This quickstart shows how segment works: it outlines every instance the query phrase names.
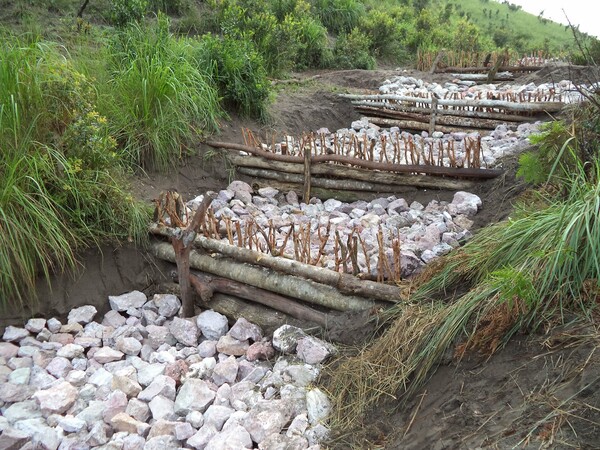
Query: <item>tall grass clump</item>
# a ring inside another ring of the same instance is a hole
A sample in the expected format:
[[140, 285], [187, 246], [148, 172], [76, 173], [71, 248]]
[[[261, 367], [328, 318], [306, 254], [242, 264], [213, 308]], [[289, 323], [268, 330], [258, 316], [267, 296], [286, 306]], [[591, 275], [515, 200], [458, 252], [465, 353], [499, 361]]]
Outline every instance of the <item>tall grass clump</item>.
[[[600, 161], [593, 159], [581, 163], [570, 172], [563, 170], [560, 179], [550, 177], [554, 185], [531, 195], [537, 196], [536, 201], [517, 208], [512, 219], [483, 228], [469, 243], [432, 265], [415, 282], [419, 287], [412, 296], [410, 305], [398, 305], [388, 312], [389, 327], [382, 336], [354, 357], [334, 369], [328, 387], [336, 403], [334, 421], [341, 435], [360, 425], [365, 413], [382, 399], [408, 396], [421, 386], [448, 351], [460, 356], [472, 348], [489, 355], [499, 349], [518, 331], [532, 331], [544, 324], [567, 322], [575, 315], [586, 317], [596, 308], [600, 290]], [[564, 143], [565, 151], [573, 151], [572, 140]], [[552, 171], [558, 170], [559, 161]]]
[[47, 278], [53, 271], [74, 268], [76, 262], [75, 253], [79, 247], [105, 239], [125, 238], [142, 239], [142, 229], [149, 215], [127, 193], [120, 177], [123, 171], [115, 149], [116, 142], [109, 136], [105, 119], [94, 110], [95, 92], [86, 77], [74, 69], [68, 58], [52, 45], [42, 42], [29, 44], [12, 35], [0, 45], [0, 178], [0, 296], [3, 305], [32, 303], [36, 277], [41, 275]]
[[322, 24], [332, 33], [336, 35], [344, 33], [350, 33], [359, 23], [360, 18], [365, 14], [365, 8], [362, 2], [355, 0], [311, 0], [311, 4], [314, 10], [316, 15]]
[[249, 40], [226, 37], [220, 38], [209, 34], [204, 36], [199, 40], [194, 53], [198, 67], [206, 68], [210, 77], [216, 82], [221, 99], [226, 107], [236, 111], [243, 116], [248, 116], [264, 121], [267, 117], [267, 109], [270, 92], [270, 86], [263, 60]]
[[108, 49], [111, 66], [111, 75], [102, 95], [102, 109], [120, 146], [124, 149], [129, 162], [144, 168], [166, 169], [175, 165], [179, 158], [187, 152], [191, 144], [199, 134], [218, 130], [218, 120], [222, 113], [216, 87], [212, 79], [196, 65], [192, 56], [193, 46], [185, 39], [176, 39], [169, 33], [169, 22], [166, 16], [159, 14], [157, 22], [145, 27], [134, 24], [117, 33], [110, 43]]

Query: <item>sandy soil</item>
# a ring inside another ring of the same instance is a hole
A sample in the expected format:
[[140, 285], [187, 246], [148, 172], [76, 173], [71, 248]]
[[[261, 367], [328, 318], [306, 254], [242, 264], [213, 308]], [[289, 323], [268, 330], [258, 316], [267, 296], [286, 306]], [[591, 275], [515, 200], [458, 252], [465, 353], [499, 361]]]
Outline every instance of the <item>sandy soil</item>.
[[[600, 448], [600, 359], [595, 352], [600, 342], [600, 333], [596, 329], [572, 327], [568, 329], [555, 329], [548, 335], [516, 339], [489, 360], [473, 355], [440, 367], [420, 394], [404, 403], [394, 402], [383, 405], [370, 416], [372, 443], [365, 443], [363, 448], [408, 449], [521, 448], [572, 448]], [[242, 143], [240, 129], [245, 126], [264, 136], [274, 132], [296, 135], [323, 127], [333, 130], [348, 126], [359, 117], [349, 102], [338, 97], [336, 93], [376, 89], [385, 79], [398, 74], [410, 75], [434, 81], [448, 80], [448, 75], [429, 75], [413, 71], [387, 70], [366, 71], [353, 70], [297, 74], [299, 82], [278, 85], [276, 98], [270, 109], [272, 120], [266, 125], [234, 116], [224, 124], [218, 140]], [[82, 269], [74, 276], [63, 275], [52, 279], [52, 290], [40, 282], [40, 307], [37, 311], [7, 312], [3, 324], [18, 322], [33, 315], [64, 317], [73, 306], [89, 303], [95, 304], [101, 310], [107, 307], [107, 295], [138, 289], [151, 293], [157, 283], [163, 280], [168, 268], [154, 261], [141, 250], [126, 247], [90, 251], [82, 256]], [[133, 180], [134, 190], [140, 199], [150, 202], [161, 190], [176, 189], [188, 199], [206, 190], [221, 190], [228, 184], [231, 174], [223, 158], [217, 154], [207, 158], [208, 147], [200, 145], [195, 156], [189, 158], [174, 172], [167, 174], [148, 173]], [[525, 189], [515, 178], [516, 159], [504, 161], [505, 176], [481, 184], [475, 192], [482, 196], [484, 208], [476, 218], [476, 228], [503, 219], [510, 213], [514, 199]], [[558, 81], [576, 73], [579, 82], [590, 77], [589, 70], [553, 67], [536, 74], [522, 77], [522, 82]], [[360, 340], [369, 336], [369, 329], [362, 326], [368, 318], [366, 314], [350, 318], [341, 318], [337, 332], [341, 334], [348, 323], [353, 323], [352, 334]], [[453, 191], [414, 191], [408, 196], [425, 203], [432, 199], [450, 200]]]

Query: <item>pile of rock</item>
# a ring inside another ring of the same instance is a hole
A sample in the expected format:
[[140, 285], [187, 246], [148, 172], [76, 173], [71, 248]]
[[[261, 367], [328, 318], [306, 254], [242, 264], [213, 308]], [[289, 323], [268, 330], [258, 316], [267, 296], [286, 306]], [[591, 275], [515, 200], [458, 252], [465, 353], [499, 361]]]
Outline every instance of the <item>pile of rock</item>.
[[79, 450], [93, 448], [124, 450], [166, 450], [184, 448], [215, 450], [253, 448], [264, 450], [317, 448], [328, 433], [325, 421], [330, 409], [329, 401], [323, 392], [312, 386], [319, 374], [320, 366], [335, 350], [330, 344], [305, 334], [302, 330], [287, 325], [279, 328], [269, 340], [259, 327], [241, 318], [230, 328], [226, 317], [208, 309], [192, 319], [179, 318], [180, 302], [175, 295], [155, 295], [149, 302], [143, 293], [135, 291], [110, 298], [111, 309], [100, 322], [93, 321], [98, 310], [90, 305], [72, 309], [65, 324], [56, 319], [30, 319], [24, 328], [7, 326], [0, 345], [0, 449]]
[[[226, 190], [221, 190], [212, 205], [216, 217], [220, 219], [226, 217], [244, 224], [250, 221], [267, 230], [271, 223], [277, 248], [286, 243], [284, 254], [291, 256], [295, 255], [293, 239], [285, 239], [291, 226], [311, 226], [311, 254], [316, 256], [329, 223], [330, 237], [324, 247], [323, 256], [319, 264], [330, 269], [335, 269], [334, 239], [336, 229], [344, 243], [352, 232], [359, 234], [364, 245], [358, 253], [358, 265], [361, 273], [367, 273], [367, 267], [371, 268], [371, 275], [376, 276], [380, 256], [378, 238], [379, 229], [383, 231], [384, 252], [393, 268], [392, 239], [399, 239], [401, 243], [401, 269], [403, 277], [409, 277], [421, 269], [424, 264], [439, 256], [447, 253], [471, 236], [469, 230], [474, 222], [469, 218], [476, 214], [483, 203], [477, 195], [465, 192], [457, 192], [451, 202], [432, 200], [425, 206], [415, 201], [410, 204], [404, 199], [393, 196], [376, 199], [370, 202], [362, 201], [347, 203], [332, 199], [323, 202], [315, 197], [308, 204], [299, 202], [295, 192], [281, 193], [276, 189], [269, 187], [260, 189], [255, 193], [250, 185], [241, 181], [233, 181]], [[199, 205], [203, 197], [199, 196], [187, 204], [193, 210]], [[234, 229], [233, 242], [238, 242]], [[264, 239], [261, 234], [257, 233], [258, 240]]]

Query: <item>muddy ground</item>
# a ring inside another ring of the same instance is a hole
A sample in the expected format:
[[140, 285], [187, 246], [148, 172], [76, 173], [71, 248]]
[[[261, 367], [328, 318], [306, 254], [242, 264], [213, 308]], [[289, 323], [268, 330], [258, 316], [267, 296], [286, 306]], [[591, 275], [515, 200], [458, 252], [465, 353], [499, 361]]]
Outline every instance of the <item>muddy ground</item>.
[[[600, 448], [600, 359], [595, 352], [600, 342], [598, 330], [573, 326], [568, 329], [554, 329], [552, 333], [514, 339], [507, 347], [489, 360], [470, 354], [461, 361], [440, 367], [419, 395], [405, 402], [387, 402], [371, 414], [369, 421], [371, 439], [362, 448], [409, 449], [535, 448]], [[325, 127], [334, 130], [345, 127], [358, 118], [349, 101], [338, 97], [338, 93], [377, 89], [386, 78], [402, 74], [439, 82], [449, 80], [449, 75], [430, 75], [410, 70], [343, 71], [306, 73], [293, 76], [300, 81], [276, 84], [277, 94], [270, 108], [271, 120], [266, 125], [235, 116], [223, 121], [217, 140], [242, 143], [241, 127], [246, 127], [264, 136], [274, 132], [295, 135]], [[150, 294], [172, 268], [148, 256], [143, 250], [124, 246], [90, 250], [81, 256], [81, 268], [76, 274], [53, 277], [51, 290], [45, 282], [39, 285], [39, 306], [36, 310], [4, 312], [2, 323], [22, 323], [22, 319], [35, 315], [64, 317], [73, 306], [94, 303], [102, 314], [108, 307], [107, 295], [138, 289]], [[209, 190], [225, 188], [234, 175], [222, 155], [201, 144], [195, 155], [183, 161], [176, 170], [168, 174], [150, 173], [133, 179], [134, 192], [141, 199], [150, 203], [164, 189], [177, 189], [187, 199]], [[476, 218], [476, 228], [501, 220], [509, 214], [515, 200], [526, 187], [515, 178], [516, 158], [502, 162], [507, 171], [504, 176], [481, 184], [475, 191], [483, 200], [483, 208]], [[570, 78], [585, 82], [591, 77], [587, 70], [556, 67], [522, 77], [523, 82], [557, 81]], [[406, 195], [409, 201], [451, 200], [454, 191], [414, 191]], [[354, 318], [354, 326], [359, 330], [367, 315]]]

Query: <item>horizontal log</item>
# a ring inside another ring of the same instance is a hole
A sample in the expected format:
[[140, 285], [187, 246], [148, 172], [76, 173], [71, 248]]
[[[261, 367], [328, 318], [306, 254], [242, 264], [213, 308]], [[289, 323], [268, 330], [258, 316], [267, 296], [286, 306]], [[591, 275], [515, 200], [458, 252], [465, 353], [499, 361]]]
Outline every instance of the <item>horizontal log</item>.
[[[472, 118], [452, 116], [447, 116], [443, 114], [443, 110], [437, 110], [436, 117], [436, 128], [440, 125], [493, 130], [500, 125], [506, 124], [506, 122], [497, 120]], [[405, 112], [399, 110], [384, 108], [378, 108], [366, 106], [356, 106], [356, 110], [369, 116], [413, 121], [425, 123], [429, 123], [431, 115], [427, 115]]]
[[[263, 268], [237, 262], [229, 258], [215, 257], [192, 250], [190, 254], [190, 267], [206, 272], [226, 277], [236, 281], [324, 307], [340, 311], [359, 310], [369, 309], [375, 306], [375, 302], [362, 297], [341, 294], [338, 290], [333, 287], [321, 284], [292, 275], [282, 274], [268, 271]], [[166, 261], [175, 262], [175, 254], [171, 244], [164, 242], [151, 244], [151, 250], [155, 256]]]
[[[208, 252], [221, 254], [242, 263], [255, 265], [274, 270], [281, 273], [303, 277], [316, 282], [333, 287], [343, 293], [357, 295], [367, 298], [394, 303], [404, 300], [403, 290], [397, 286], [358, 279], [351, 275], [337, 272], [329, 269], [306, 264], [290, 259], [272, 256], [256, 251], [231, 245], [222, 241], [207, 238], [203, 236], [197, 235], [194, 241], [194, 245]], [[152, 224], [150, 228], [151, 233], [162, 236], [169, 237], [173, 231], [169, 228], [161, 225]]]
[[[489, 100], [485, 99], [475, 100], [468, 100], [438, 99], [438, 105], [445, 106], [471, 108], [486, 108], [503, 109], [513, 111], [540, 112], [558, 112], [566, 105], [562, 102], [515, 102], [500, 100]], [[423, 104], [432, 104], [432, 99], [393, 94], [376, 94], [372, 95], [348, 94], [339, 94], [339, 96], [353, 100], [394, 100], [400, 102], [407, 102]]]
[[221, 277], [197, 271], [191, 271], [191, 282], [198, 292], [198, 281], [211, 291], [214, 291], [234, 296], [260, 304], [282, 312], [300, 320], [313, 322], [323, 327], [327, 327], [327, 315], [320, 311], [315, 310], [298, 302], [284, 296], [262, 289]]
[[[376, 193], [386, 192], [387, 193], [400, 193], [405, 192], [405, 187], [401, 187], [348, 179], [332, 179], [311, 177], [311, 186], [340, 191], [362, 191]], [[244, 167], [238, 167], [238, 172], [248, 176], [302, 185], [304, 184], [304, 175], [294, 173], [282, 172], [276, 170], [272, 170]]]
[[[497, 112], [492, 112], [473, 110], [442, 108], [438, 108], [435, 113], [447, 116], [454, 116], [500, 120], [506, 122], [534, 122], [544, 117], [541, 115], [536, 116], [526, 115], [523, 113], [506, 114]], [[430, 115], [432, 110], [431, 108], [427, 107], [408, 106], [404, 104], [398, 103], [367, 101], [352, 101], [352, 104], [356, 106], [363, 106], [377, 108], [385, 108], [394, 111], [401, 111], [409, 113], [418, 113]]]
[[[455, 78], [459, 78], [461, 80], [465, 81], [488, 82], [488, 74], [482, 73], [466, 73], [458, 74], [460, 73], [455, 73], [450, 75]], [[499, 73], [495, 75], [493, 81], [515, 81], [515, 76], [510, 73], [507, 74]]]
[[[370, 116], [367, 117], [370, 123], [385, 127], [398, 127], [402, 130], [406, 130], [429, 131], [429, 123], [425, 123], [411, 120], [394, 119]], [[469, 133], [478, 131], [476, 129], [457, 126], [439, 125], [436, 122], [435, 127], [435, 131], [439, 131], [444, 133], [465, 132]]]
[[[407, 175], [387, 172], [383, 172], [326, 163], [313, 164], [311, 168], [312, 174], [316, 175], [364, 181], [370, 181], [391, 186], [411, 186], [432, 189], [465, 190], [471, 189], [476, 185], [472, 181], [420, 175]], [[304, 172], [300, 165], [267, 160], [261, 157], [234, 155], [229, 156], [231, 163], [238, 167], [244, 167], [273, 170], [283, 172], [300, 174]]]
[[[457, 168], [448, 168], [440, 166], [426, 165], [416, 165], [384, 163], [369, 161], [347, 156], [339, 155], [317, 155], [312, 157], [311, 161], [314, 163], [329, 162], [336, 162], [370, 169], [393, 172], [404, 173], [420, 173], [434, 175], [443, 175], [461, 178], [491, 179], [501, 175], [504, 171], [497, 169]], [[215, 148], [220, 148], [238, 151], [242, 151], [271, 160], [301, 164], [305, 163], [303, 157], [278, 154], [242, 144], [227, 143], [221, 142], [210, 141], [205, 143]]]
[[[460, 73], [481, 72], [488, 73], [491, 67], [477, 66], [473, 66], [471, 67], [452, 67], [438, 68], [435, 73]], [[532, 72], [541, 70], [543, 66], [502, 66], [498, 68], [498, 71], [503, 72]]]

